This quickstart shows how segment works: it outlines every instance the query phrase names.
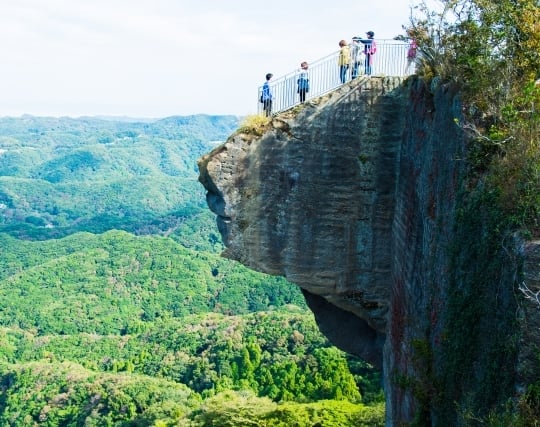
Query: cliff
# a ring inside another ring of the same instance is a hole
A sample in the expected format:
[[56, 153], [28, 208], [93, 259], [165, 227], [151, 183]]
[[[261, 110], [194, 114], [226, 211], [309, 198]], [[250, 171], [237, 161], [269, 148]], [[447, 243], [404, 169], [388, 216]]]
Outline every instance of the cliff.
[[465, 425], [466, 412], [485, 415], [539, 375], [537, 364], [533, 363], [539, 322], [538, 307], [516, 288], [522, 278], [532, 291], [540, 288], [537, 244], [511, 239], [502, 246], [498, 236], [491, 232], [496, 217], [488, 210], [482, 212], [482, 198], [466, 191], [466, 137], [459, 126], [461, 106], [458, 94], [450, 87], [427, 88], [419, 81], [402, 82], [399, 78], [373, 78], [366, 82], [351, 82], [331, 94], [274, 117], [262, 137], [240, 132], [199, 160], [200, 180], [207, 190], [207, 203], [216, 216], [226, 249], [224, 255], [255, 270], [284, 277], [301, 287], [322, 331], [341, 348], [383, 369], [388, 425]]

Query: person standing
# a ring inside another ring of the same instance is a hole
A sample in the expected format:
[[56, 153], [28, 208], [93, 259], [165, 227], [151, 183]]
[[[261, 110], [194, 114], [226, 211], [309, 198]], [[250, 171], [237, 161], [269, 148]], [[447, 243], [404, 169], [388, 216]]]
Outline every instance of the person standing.
[[415, 71], [415, 67], [414, 66], [416, 60], [417, 54], [417, 44], [415, 39], [411, 38], [409, 42], [409, 44], [407, 54], [407, 63], [404, 74], [409, 75], [410, 73]]
[[360, 73], [359, 72], [360, 64], [364, 62], [365, 57], [363, 48], [360, 44], [361, 37], [353, 37], [352, 39], [351, 50], [352, 72], [351, 76], [353, 80], [358, 77]]
[[349, 68], [350, 60], [350, 48], [345, 40], [341, 40], [339, 43], [340, 49], [338, 60], [340, 80], [343, 85], [347, 79], [347, 73]]
[[269, 82], [273, 76], [272, 72], [265, 75], [266, 80], [264, 84], [263, 84], [261, 96], [260, 100], [263, 104], [263, 110], [266, 116], [266, 117], [270, 117], [272, 113], [272, 104], [273, 96]]
[[300, 64], [301, 66], [298, 76], [297, 83], [298, 86], [297, 91], [301, 103], [304, 103], [306, 98], [306, 93], [309, 92], [309, 82], [308, 67], [308, 63], [305, 61]]
[[359, 40], [364, 44], [365, 62], [365, 74], [369, 76], [372, 74], [373, 56], [377, 50], [377, 46], [374, 38], [375, 32], [371, 31], [366, 32], [367, 38]]

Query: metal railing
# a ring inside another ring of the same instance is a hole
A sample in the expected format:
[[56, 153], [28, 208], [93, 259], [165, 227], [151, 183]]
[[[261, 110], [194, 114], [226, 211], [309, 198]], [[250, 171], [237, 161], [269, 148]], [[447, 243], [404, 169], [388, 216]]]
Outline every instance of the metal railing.
[[[377, 46], [377, 51], [372, 57], [372, 76], [406, 76], [415, 73], [415, 64], [408, 60], [407, 55], [409, 44], [392, 40], [376, 40]], [[309, 78], [309, 90], [306, 94], [306, 100], [323, 95], [343, 85], [340, 76], [340, 68], [338, 64], [339, 50], [325, 57], [309, 64], [308, 74]], [[297, 89], [300, 70], [296, 70], [278, 78], [271, 80], [269, 84], [272, 95], [271, 113], [274, 114], [289, 109], [301, 103]], [[356, 66], [352, 60], [347, 70], [345, 83], [349, 82], [352, 78]], [[264, 104], [260, 102], [262, 91], [262, 85], [258, 89], [258, 114], [264, 114]], [[357, 77], [365, 77], [365, 63], [357, 63]]]

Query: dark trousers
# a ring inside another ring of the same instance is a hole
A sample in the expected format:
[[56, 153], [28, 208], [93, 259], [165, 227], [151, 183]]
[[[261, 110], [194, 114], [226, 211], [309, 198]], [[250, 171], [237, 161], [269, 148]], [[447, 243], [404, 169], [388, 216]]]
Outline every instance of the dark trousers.
[[365, 74], [367, 75], [371, 75], [372, 73], [371, 58], [371, 54], [367, 53], [366, 52], [365, 65]]
[[345, 83], [347, 79], [347, 73], [349, 66], [348, 64], [346, 65], [341, 65], [340, 68], [340, 79], [341, 83]]
[[360, 65], [361, 63], [356, 61], [355, 63], [354, 61], [352, 72], [352, 79], [354, 79], [358, 77], [359, 75], [359, 71]]
[[263, 101], [263, 110], [265, 113], [266, 117], [270, 117], [272, 113], [272, 100], [270, 99]]

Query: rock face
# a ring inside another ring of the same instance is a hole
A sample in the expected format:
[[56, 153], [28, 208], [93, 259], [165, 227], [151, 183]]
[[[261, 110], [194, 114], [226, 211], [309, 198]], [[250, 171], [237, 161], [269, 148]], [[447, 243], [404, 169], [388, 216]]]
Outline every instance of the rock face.
[[[391, 233], [395, 199], [397, 166], [404, 114], [403, 96], [393, 90], [401, 81], [390, 80], [381, 85], [345, 87], [325, 99], [323, 105], [308, 105], [297, 114], [282, 115], [274, 119], [273, 128], [260, 139], [252, 141], [241, 132], [201, 160], [201, 180], [208, 190], [208, 205], [218, 216], [219, 227], [227, 247], [225, 255], [259, 271], [283, 276], [306, 291], [308, 303], [317, 306], [315, 312], [323, 330], [334, 340], [340, 340], [354, 347], [346, 350], [361, 355], [376, 366], [381, 366], [383, 345], [391, 291]], [[364, 332], [358, 341], [348, 339], [360, 327]], [[343, 321], [333, 325], [338, 310]], [[389, 95], [381, 96], [383, 89]]]
[[[405, 425], [414, 419], [422, 425], [461, 425], [455, 410], [456, 403], [480, 413], [513, 392], [518, 381], [515, 370], [507, 382], [484, 404], [484, 394], [467, 377], [488, 375], [474, 363], [484, 362], [482, 354], [495, 349], [503, 339], [483, 342], [476, 334], [484, 334], [482, 328], [470, 335], [482, 342], [480, 349], [466, 353], [461, 363], [475, 367], [466, 378], [452, 374], [454, 366], [445, 355], [459, 347], [460, 338], [449, 333], [460, 305], [469, 303], [459, 299], [467, 290], [456, 294], [456, 288], [478, 289], [471, 279], [459, 275], [475, 255], [471, 244], [460, 250], [460, 234], [456, 227], [459, 198], [466, 166], [465, 136], [456, 122], [461, 119], [459, 98], [451, 89], [443, 87], [431, 91], [418, 81], [404, 85], [399, 78], [373, 78], [366, 82], [354, 81], [325, 97], [274, 117], [267, 131], [261, 137], [240, 132], [199, 160], [200, 180], [207, 190], [207, 203], [218, 218], [218, 226], [227, 248], [223, 255], [258, 271], [282, 276], [301, 287], [323, 333], [339, 347], [383, 369], [387, 402], [387, 422], [389, 426]], [[514, 262], [500, 281], [509, 292], [500, 292], [497, 307], [487, 314], [485, 327], [500, 314], [517, 309], [513, 283], [518, 268]], [[487, 284], [470, 297], [489, 304], [492, 292]], [[498, 363], [514, 363], [520, 356], [515, 350]], [[523, 312], [528, 318], [538, 322], [531, 300], [532, 308]], [[521, 365], [525, 371], [531, 355], [522, 353]], [[459, 391], [447, 393], [440, 387], [455, 388]], [[519, 333], [510, 326], [503, 333]], [[529, 374], [524, 373], [521, 382], [527, 383]], [[441, 395], [450, 401], [441, 403]]]

